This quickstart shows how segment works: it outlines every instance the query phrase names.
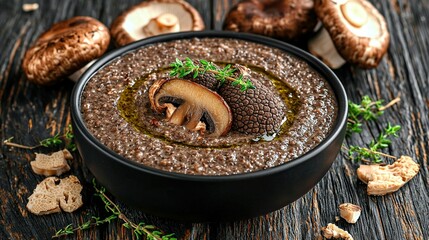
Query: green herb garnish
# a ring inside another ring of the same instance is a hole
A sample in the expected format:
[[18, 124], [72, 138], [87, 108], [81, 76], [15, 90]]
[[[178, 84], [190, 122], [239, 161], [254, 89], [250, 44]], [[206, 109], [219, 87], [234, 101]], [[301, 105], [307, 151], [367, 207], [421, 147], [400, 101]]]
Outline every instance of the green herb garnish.
[[96, 217], [92, 216], [91, 219], [78, 226], [75, 227], [71, 224], [67, 225], [65, 228], [58, 230], [52, 238], [57, 238], [65, 236], [74, 234], [75, 232], [85, 230], [95, 226], [98, 226], [105, 223], [109, 223], [113, 220], [119, 219], [123, 221], [122, 227], [123, 226], [128, 229], [132, 230], [137, 239], [140, 239], [143, 235], [149, 240], [176, 240], [174, 233], [170, 234], [165, 234], [153, 225], [149, 225], [142, 222], [138, 223], [134, 223], [123, 214], [120, 209], [118, 205], [113, 202], [106, 194], [106, 190], [103, 186], [98, 186], [94, 178], [93, 181], [93, 186], [96, 192], [95, 195], [99, 197], [103, 202], [105, 206], [106, 211], [111, 214], [111, 215], [103, 219]]
[[383, 105], [384, 100], [380, 100], [374, 101], [368, 96], [364, 96], [360, 104], [352, 103], [354, 102], [349, 101], [348, 106], [349, 108], [347, 124], [347, 134], [350, 135], [353, 133], [362, 133], [362, 121], [370, 121], [375, 120], [384, 113], [384, 110], [390, 107], [396, 103], [400, 101], [400, 97], [396, 98], [387, 104]]
[[395, 157], [379, 152], [379, 150], [387, 148], [391, 144], [390, 136], [398, 137], [397, 132], [402, 128], [398, 125], [391, 126], [390, 122], [385, 129], [382, 134], [380, 134], [378, 138], [371, 141], [368, 148], [357, 146], [350, 146], [348, 150], [348, 154], [351, 159], [356, 162], [361, 161], [371, 162], [378, 163], [382, 162], [381, 157], [382, 156], [395, 158]]
[[[400, 101], [399, 96], [385, 105], [383, 105], [383, 100], [374, 101], [368, 96], [364, 96], [360, 104], [357, 104], [350, 101], [348, 104], [349, 108], [347, 123], [347, 136], [351, 136], [352, 133], [362, 133], [362, 126], [365, 121], [371, 121], [375, 120], [385, 112], [383, 111]], [[398, 125], [391, 125], [389, 122], [388, 125], [382, 132], [377, 139], [373, 139], [368, 145], [368, 147], [355, 146], [353, 145], [348, 148], [343, 145], [343, 149], [347, 152], [349, 158], [356, 162], [362, 161], [363, 162], [368, 162], [381, 163], [382, 161], [381, 157], [397, 158], [379, 151], [386, 148], [391, 144], [390, 136], [398, 137], [397, 132], [402, 128]]]
[[213, 63], [203, 59], [199, 60], [198, 63], [194, 63], [194, 61], [188, 57], [183, 61], [176, 58], [175, 62], [171, 63], [170, 66], [172, 69], [170, 73], [171, 76], [177, 76], [181, 78], [191, 74], [193, 78], [197, 77], [208, 72], [214, 74], [216, 79], [220, 81], [221, 84], [223, 84], [227, 81], [231, 81], [231, 85], [240, 87], [240, 91], [245, 91], [249, 89], [255, 89], [255, 87], [250, 80], [245, 78], [242, 74], [235, 78], [234, 76], [235, 68], [232, 68], [231, 64], [227, 64], [224, 68], [220, 68], [213, 64]]
[[60, 135], [60, 133], [55, 134], [53, 137], [51, 137], [41, 140], [37, 145], [29, 146], [16, 143], [12, 142], [13, 138], [14, 137], [10, 137], [2, 142], [7, 146], [19, 148], [23, 149], [27, 149], [31, 150], [36, 148], [43, 147], [49, 148], [58, 147], [62, 145], [64, 141], [69, 143], [69, 144], [65, 147], [71, 151], [75, 151], [76, 150], [76, 146], [74, 143], [74, 136], [72, 130], [72, 126], [68, 125], [67, 129], [66, 129], [64, 134]]
[[52, 238], [57, 238], [65, 236], [74, 234], [74, 232], [84, 230], [90, 229], [92, 227], [101, 225], [105, 223], [109, 223], [113, 220], [117, 218], [117, 216], [115, 215], [111, 215], [103, 219], [101, 219], [98, 217], [92, 216], [90, 220], [87, 221], [76, 227], [75, 227], [71, 224], [68, 225], [62, 229], [58, 230]]

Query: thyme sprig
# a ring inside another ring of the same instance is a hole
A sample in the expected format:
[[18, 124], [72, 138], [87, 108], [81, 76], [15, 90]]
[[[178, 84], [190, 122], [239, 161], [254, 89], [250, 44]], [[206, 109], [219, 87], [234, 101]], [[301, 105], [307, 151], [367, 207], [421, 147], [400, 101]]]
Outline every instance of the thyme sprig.
[[[392, 158], [396, 159], [397, 158], [379, 151], [388, 147], [393, 142], [388, 138], [393, 137], [398, 137], [398, 131], [402, 128], [398, 125], [393, 125], [388, 123], [387, 127], [381, 133], [378, 138], [371, 140], [367, 147], [364, 147], [352, 145], [348, 148], [343, 145], [342, 148], [347, 154], [348, 158], [356, 162], [367, 162], [382, 163], [382, 157]], [[383, 106], [383, 100], [373, 100], [368, 96], [364, 96], [360, 104], [354, 103], [350, 101], [348, 102], [349, 109], [347, 123], [347, 136], [350, 137], [352, 133], [361, 133], [364, 121], [371, 121], [376, 120], [385, 112], [383, 111], [400, 101], [399, 97], [395, 98], [387, 104]]]
[[31, 146], [15, 143], [12, 141], [14, 137], [11, 137], [3, 141], [3, 144], [10, 147], [14, 147], [24, 149], [28, 149], [30, 150], [35, 149], [40, 147], [44, 147], [49, 148], [58, 147], [62, 145], [64, 141], [69, 143], [65, 147], [71, 151], [75, 151], [76, 150], [76, 146], [74, 142], [74, 136], [72, 128], [71, 124], [70, 126], [69, 124], [64, 133], [64, 134], [60, 135], [60, 131], [52, 137], [47, 138], [42, 140], [36, 145]]
[[80, 231], [88, 229], [94, 226], [98, 226], [105, 223], [110, 223], [112, 220], [119, 219], [123, 221], [122, 227], [123, 226], [128, 229], [132, 230], [137, 239], [140, 239], [143, 235], [149, 240], [176, 240], [174, 233], [166, 234], [159, 230], [156, 226], [147, 224], [142, 222], [138, 223], [135, 223], [128, 218], [120, 209], [118, 205], [106, 195], [106, 190], [103, 186], [98, 186], [94, 178], [93, 181], [93, 187], [96, 191], [95, 196], [98, 196], [103, 202], [105, 206], [106, 211], [112, 215], [100, 220], [100, 217], [91, 217], [91, 219], [76, 227], [71, 224], [67, 225], [65, 228], [58, 230], [52, 238], [57, 238], [73, 234], [77, 231]]
[[384, 113], [384, 110], [392, 106], [401, 100], [398, 96], [387, 104], [383, 105], [384, 100], [373, 100], [368, 96], [364, 96], [362, 99], [360, 104], [354, 103], [349, 101], [348, 105], [349, 109], [347, 124], [347, 135], [351, 135], [353, 133], [362, 133], [362, 125], [363, 121], [371, 121], [375, 120]]
[[357, 146], [352, 145], [347, 150], [349, 158], [356, 162], [362, 161], [367, 162], [381, 163], [382, 161], [381, 156], [393, 158], [396, 158], [392, 156], [381, 152], [379, 150], [387, 148], [391, 144], [390, 136], [398, 137], [397, 132], [402, 128], [398, 125], [392, 126], [389, 122], [388, 125], [383, 132], [377, 139], [373, 139], [369, 144], [368, 148]]
[[234, 77], [234, 72], [237, 70], [229, 64], [222, 68], [217, 67], [216, 65], [209, 61], [202, 59], [196, 63], [187, 56], [184, 61], [179, 60], [181, 59], [176, 58], [175, 62], [171, 63], [170, 66], [172, 69], [170, 73], [171, 76], [178, 76], [180, 79], [188, 75], [192, 74], [192, 77], [195, 78], [202, 74], [209, 73], [213, 73], [218, 81], [223, 84], [227, 81], [231, 81], [231, 85], [240, 87], [240, 90], [244, 92], [249, 89], [255, 89], [255, 87], [250, 80], [245, 78], [243, 74], [241, 74], [237, 77]]
[[73, 227], [73, 223], [68, 225], [62, 229], [58, 230], [52, 238], [58, 238], [74, 234], [74, 232], [79, 231], [90, 229], [92, 227], [101, 225], [106, 223], [110, 223], [113, 220], [117, 218], [117, 216], [115, 215], [111, 215], [103, 219], [99, 217], [92, 216], [89, 220], [76, 227]]

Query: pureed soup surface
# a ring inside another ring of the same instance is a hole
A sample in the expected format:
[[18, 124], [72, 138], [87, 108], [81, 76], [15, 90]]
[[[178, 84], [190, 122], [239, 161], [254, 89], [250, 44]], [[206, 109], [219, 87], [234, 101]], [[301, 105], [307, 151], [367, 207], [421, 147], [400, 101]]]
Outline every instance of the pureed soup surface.
[[[244, 40], [217, 38], [196, 38], [154, 44], [146, 46], [117, 58], [96, 73], [88, 82], [83, 92], [81, 102], [82, 113], [86, 126], [99, 141], [112, 150], [127, 158], [151, 167], [180, 173], [202, 175], [226, 175], [257, 171], [279, 165], [298, 157], [309, 151], [322, 141], [331, 131], [337, 115], [337, 105], [334, 93], [325, 79], [305, 62], [281, 50]], [[205, 59], [219, 64], [236, 63], [244, 65], [252, 69], [251, 78], [261, 81], [283, 100], [286, 107], [285, 119], [280, 132], [274, 136], [252, 136], [231, 131], [226, 136], [211, 138], [164, 121], [164, 117], [150, 109], [148, 90], [155, 80], [169, 77], [169, 64], [178, 58], [183, 60], [186, 56], [195, 59]]]

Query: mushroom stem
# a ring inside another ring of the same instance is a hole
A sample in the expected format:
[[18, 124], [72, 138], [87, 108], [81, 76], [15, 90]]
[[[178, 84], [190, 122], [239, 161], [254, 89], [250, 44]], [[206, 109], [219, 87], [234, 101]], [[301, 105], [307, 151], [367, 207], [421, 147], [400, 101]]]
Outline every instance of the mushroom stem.
[[204, 29], [204, 22], [199, 12], [190, 4], [185, 0], [145, 0], [129, 8], [114, 20], [111, 26], [111, 35], [119, 46], [122, 46], [141, 39], [156, 35], [167, 33], [185, 31], [199, 31]]
[[180, 31], [180, 27], [178, 18], [174, 15], [169, 13], [164, 13], [155, 18], [151, 19], [147, 25], [143, 27], [143, 32], [149, 36], [162, 34], [165, 33], [169, 33], [176, 32]]
[[338, 69], [347, 62], [341, 57], [341, 56], [336, 49], [334, 44], [328, 32], [325, 28], [322, 28], [313, 38], [309, 40], [308, 45], [308, 50], [314, 55], [322, 60], [328, 66], [333, 69]]
[[359, 2], [355, 1], [349, 1], [341, 5], [341, 11], [346, 20], [352, 25], [359, 28], [363, 26], [368, 20], [368, 14], [364, 7]]
[[163, 31], [179, 30], [178, 18], [174, 15], [169, 13], [165, 13], [163, 14], [162, 14], [156, 18], [156, 22], [158, 26], [159, 29]]
[[185, 126], [188, 129], [195, 129], [203, 115], [203, 113], [202, 109], [195, 109], [194, 112], [193, 110], [191, 115], [190, 113], [190, 118]]
[[92, 60], [92, 61], [88, 63], [83, 67], [72, 74], [67, 77], [74, 82], [77, 82], [80, 78], [83, 73], [97, 60]]
[[177, 125], [181, 125], [185, 122], [185, 118], [187, 114], [191, 109], [191, 105], [185, 102], [185, 103], [181, 105], [175, 110], [170, 119], [169, 122]]

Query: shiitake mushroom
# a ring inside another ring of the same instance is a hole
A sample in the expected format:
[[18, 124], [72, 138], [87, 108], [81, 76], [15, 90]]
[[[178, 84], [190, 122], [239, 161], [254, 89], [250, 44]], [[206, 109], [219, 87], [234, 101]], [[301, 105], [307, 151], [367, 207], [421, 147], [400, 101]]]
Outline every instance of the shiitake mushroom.
[[109, 29], [101, 22], [91, 17], [83, 16], [77, 16], [72, 18], [56, 23], [48, 30], [38, 37], [37, 41], [26, 52], [22, 64], [22, 68], [29, 81], [41, 85], [52, 85], [61, 81], [63, 77], [67, 76], [72, 80], [76, 81], [81, 73], [80, 69], [84, 68], [88, 64], [105, 53], [109, 45], [110, 39]]

